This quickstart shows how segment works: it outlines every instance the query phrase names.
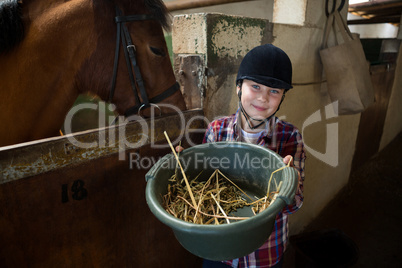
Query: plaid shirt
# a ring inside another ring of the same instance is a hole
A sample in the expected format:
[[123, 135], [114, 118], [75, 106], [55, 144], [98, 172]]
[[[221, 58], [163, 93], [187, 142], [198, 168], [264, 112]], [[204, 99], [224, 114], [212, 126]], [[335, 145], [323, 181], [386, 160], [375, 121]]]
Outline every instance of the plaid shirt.
[[[265, 147], [277, 153], [283, 157], [290, 155], [293, 157], [294, 165], [299, 172], [301, 177], [296, 192], [294, 204], [285, 206], [283, 210], [277, 214], [272, 233], [266, 242], [258, 249], [254, 252], [248, 255], [238, 259], [227, 261], [225, 263], [234, 267], [270, 267], [278, 263], [281, 259], [286, 248], [286, 244], [288, 239], [288, 215], [296, 211], [302, 206], [303, 199], [304, 163], [306, 158], [302, 138], [300, 132], [292, 125], [286, 122], [280, 120], [276, 117], [272, 117], [266, 124], [266, 128], [258, 139], [257, 144]], [[222, 118], [214, 121], [209, 124], [204, 137], [203, 143], [223, 141], [240, 141], [241, 139], [237, 126], [238, 116], [240, 115], [239, 110], [234, 115]]]

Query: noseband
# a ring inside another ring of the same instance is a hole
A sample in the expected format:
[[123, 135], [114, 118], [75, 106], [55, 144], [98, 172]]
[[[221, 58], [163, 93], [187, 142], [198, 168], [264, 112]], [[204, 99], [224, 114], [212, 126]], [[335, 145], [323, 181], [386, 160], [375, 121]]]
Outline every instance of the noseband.
[[125, 24], [127, 22], [147, 20], [154, 20], [155, 18], [151, 15], [145, 14], [122, 16], [121, 10], [116, 6], [116, 15], [115, 20], [117, 27], [117, 31], [115, 55], [113, 73], [112, 83], [109, 98], [109, 102], [111, 102], [113, 98], [115, 90], [120, 49], [120, 41], [122, 44], [130, 81], [133, 92], [135, 97], [136, 105], [127, 109], [124, 113], [125, 117], [138, 113], [144, 108], [150, 107], [152, 105], [159, 107], [155, 104], [167, 98], [175, 93], [180, 87], [177, 82], [162, 93], [150, 99], [149, 100], [145, 89], [144, 82], [142, 78], [139, 66], [137, 65], [136, 50], [127, 27]]

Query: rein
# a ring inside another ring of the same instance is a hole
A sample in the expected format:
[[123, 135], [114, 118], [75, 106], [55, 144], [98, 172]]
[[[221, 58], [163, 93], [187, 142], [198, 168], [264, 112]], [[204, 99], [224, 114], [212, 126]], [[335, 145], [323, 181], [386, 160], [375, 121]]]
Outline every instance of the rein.
[[133, 92], [135, 97], [136, 105], [129, 108], [125, 111], [124, 116], [128, 117], [133, 114], [140, 113], [141, 109], [149, 107], [152, 105], [158, 107], [159, 111], [161, 109], [155, 104], [163, 100], [174, 94], [180, 87], [177, 82], [162, 93], [150, 99], [149, 100], [145, 88], [144, 81], [143, 81], [139, 66], [137, 65], [136, 50], [127, 27], [125, 23], [134, 21], [151, 20], [155, 19], [152, 15], [144, 14], [123, 16], [121, 10], [116, 6], [116, 13], [115, 22], [117, 26], [116, 46], [112, 82], [109, 98], [109, 102], [112, 101], [114, 94], [116, 85], [117, 73], [120, 49], [120, 41], [122, 44], [130, 81]]

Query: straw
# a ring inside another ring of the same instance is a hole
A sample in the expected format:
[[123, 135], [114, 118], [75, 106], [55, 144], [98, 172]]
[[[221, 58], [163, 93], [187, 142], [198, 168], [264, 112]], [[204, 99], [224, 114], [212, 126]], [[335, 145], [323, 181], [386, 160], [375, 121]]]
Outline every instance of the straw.
[[196, 202], [190, 186], [183, 168], [175, 151], [168, 135], [166, 131], [164, 131], [164, 134], [168, 142], [180, 168], [184, 179], [186, 184], [186, 186], [193, 204], [194, 207], [197, 208], [197, 204]]
[[215, 202], [216, 202], [217, 206], [222, 213], [225, 217], [226, 220], [229, 225], [230, 223], [230, 222], [228, 218], [226, 217], [228, 217], [225, 212], [222, 208], [219, 203], [216, 199], [212, 193], [210, 193], [211, 196]]
[[269, 195], [270, 188], [272, 177], [273, 179], [273, 174], [277, 172], [286, 168], [286, 167], [290, 167], [290, 164], [293, 158], [292, 156], [291, 158], [288, 163], [288, 164], [272, 172], [268, 183], [267, 194], [268, 197]]

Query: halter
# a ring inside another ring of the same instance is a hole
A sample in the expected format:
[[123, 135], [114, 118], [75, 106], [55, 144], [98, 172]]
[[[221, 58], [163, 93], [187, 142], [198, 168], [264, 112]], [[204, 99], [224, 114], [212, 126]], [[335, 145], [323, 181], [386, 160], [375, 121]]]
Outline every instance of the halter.
[[[127, 109], [124, 114], [125, 117], [138, 113], [144, 108], [150, 107], [152, 104], [160, 109], [155, 103], [157, 103], [167, 98], [175, 93], [180, 87], [178, 82], [160, 94], [150, 99], [148, 99], [144, 84], [139, 67], [137, 64], [136, 53], [136, 49], [131, 39], [131, 37], [125, 22], [139, 21], [144, 20], [154, 20], [155, 18], [151, 15], [146, 14], [122, 16], [121, 10], [116, 6], [116, 15], [115, 20], [117, 27], [117, 31], [115, 55], [112, 82], [109, 98], [109, 102], [111, 102], [113, 98], [115, 90], [120, 49], [120, 39], [124, 48], [124, 53], [129, 76], [132, 89], [135, 97], [136, 105]], [[137, 88], [139, 89], [140, 95], [139, 97]], [[140, 96], [142, 100], [141, 103]]]

